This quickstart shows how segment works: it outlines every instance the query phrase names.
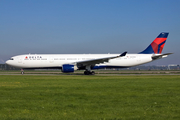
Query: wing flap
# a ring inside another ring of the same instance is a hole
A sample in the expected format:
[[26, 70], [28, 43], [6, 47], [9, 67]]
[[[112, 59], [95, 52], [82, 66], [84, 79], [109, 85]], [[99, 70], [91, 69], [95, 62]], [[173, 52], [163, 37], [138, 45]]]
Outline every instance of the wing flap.
[[76, 62], [76, 65], [79, 67], [90, 65], [93, 65], [102, 63], [109, 62], [110, 59], [119, 58], [120, 57], [124, 57], [125, 56], [127, 52], [125, 52], [119, 55], [120, 56], [115, 56], [103, 58], [94, 59], [82, 61]]

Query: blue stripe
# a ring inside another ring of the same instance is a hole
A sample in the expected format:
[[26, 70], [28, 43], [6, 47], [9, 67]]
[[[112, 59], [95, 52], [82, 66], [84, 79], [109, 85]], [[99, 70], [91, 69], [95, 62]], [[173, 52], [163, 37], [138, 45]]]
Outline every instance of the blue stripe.
[[150, 54], [154, 53], [153, 49], [151, 45], [151, 43], [145, 50], [139, 53], [140, 54]]
[[165, 41], [158, 45], [158, 53], [160, 53], [161, 44], [162, 46], [166, 41], [165, 39]]
[[159, 34], [160, 35], [156, 38], [167, 38], [167, 37], [169, 33], [163, 33]]

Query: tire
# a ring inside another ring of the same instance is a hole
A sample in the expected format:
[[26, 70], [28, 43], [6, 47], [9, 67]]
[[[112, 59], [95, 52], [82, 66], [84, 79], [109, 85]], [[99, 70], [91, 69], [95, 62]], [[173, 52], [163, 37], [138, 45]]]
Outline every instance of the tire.
[[93, 71], [90, 73], [93, 75], [95, 75], [95, 72]]
[[95, 75], [95, 72], [93, 70], [92, 72], [88, 71], [84, 71], [84, 75]]
[[84, 75], [90, 75], [91, 73], [92, 72], [86, 71], [84, 71]]

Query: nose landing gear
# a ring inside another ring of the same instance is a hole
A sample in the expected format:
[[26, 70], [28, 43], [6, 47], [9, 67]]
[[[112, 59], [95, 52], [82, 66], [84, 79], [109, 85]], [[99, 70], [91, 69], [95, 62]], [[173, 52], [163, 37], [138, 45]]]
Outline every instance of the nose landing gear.
[[22, 68], [21, 70], [21, 74], [23, 75], [24, 74], [24, 70]]

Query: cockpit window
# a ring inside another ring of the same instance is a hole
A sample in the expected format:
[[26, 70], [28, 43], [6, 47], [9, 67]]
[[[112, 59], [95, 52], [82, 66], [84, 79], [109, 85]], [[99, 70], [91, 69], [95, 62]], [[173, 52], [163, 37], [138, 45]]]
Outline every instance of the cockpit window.
[[14, 60], [12, 57], [11, 60]]

